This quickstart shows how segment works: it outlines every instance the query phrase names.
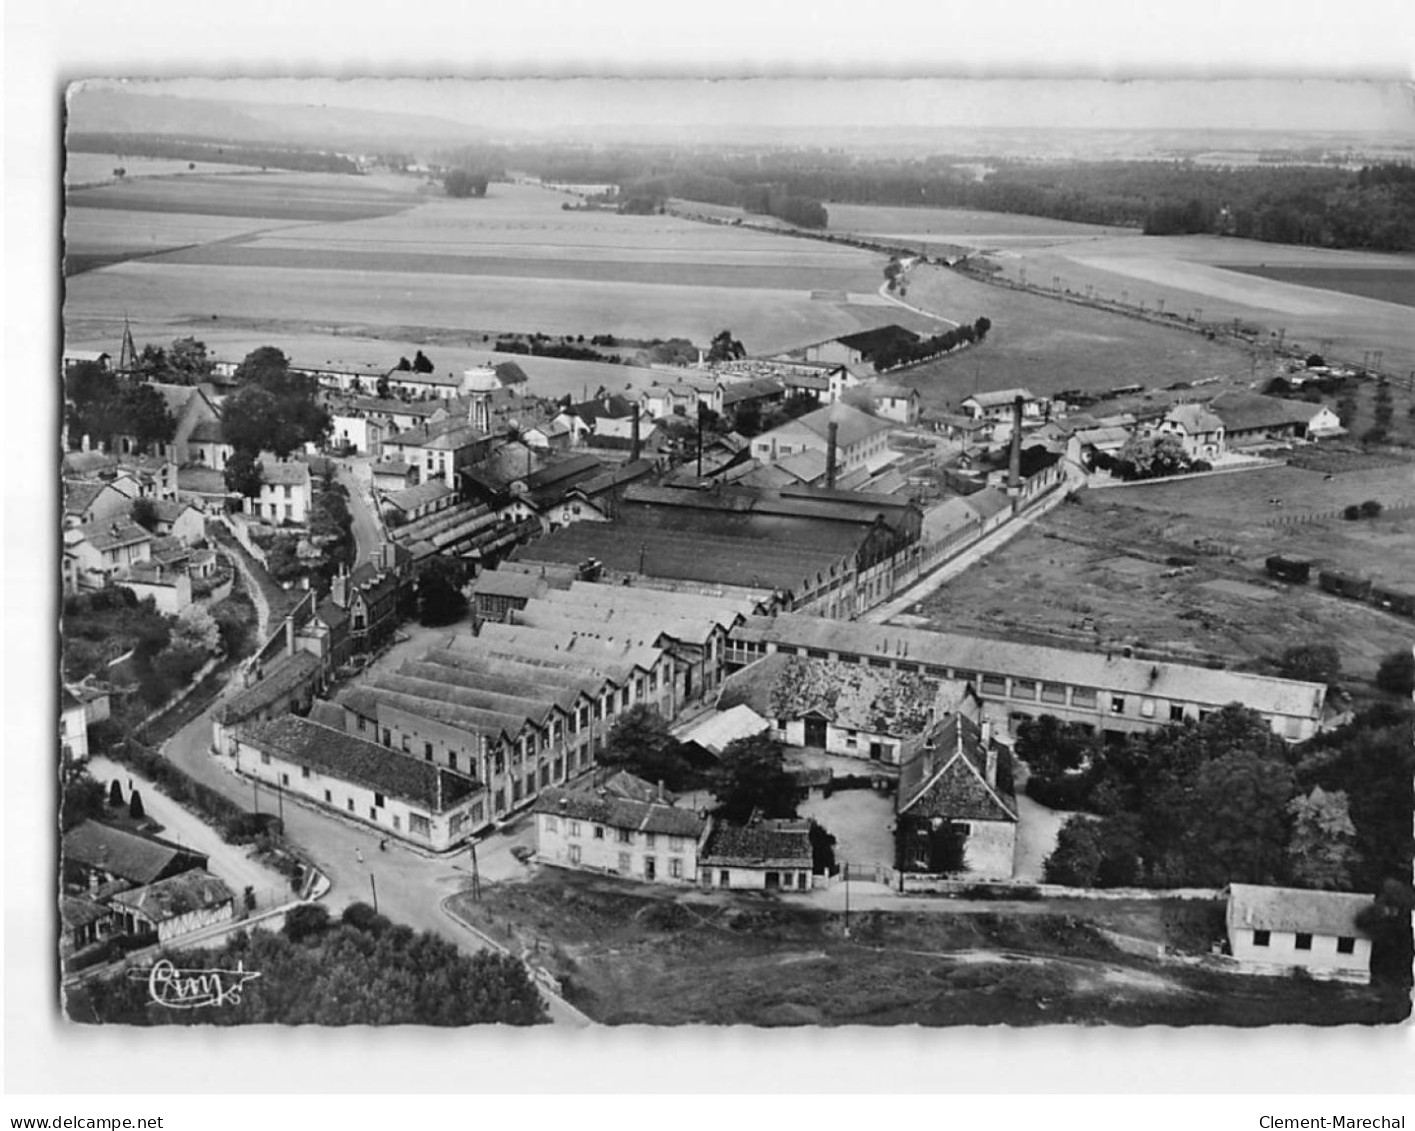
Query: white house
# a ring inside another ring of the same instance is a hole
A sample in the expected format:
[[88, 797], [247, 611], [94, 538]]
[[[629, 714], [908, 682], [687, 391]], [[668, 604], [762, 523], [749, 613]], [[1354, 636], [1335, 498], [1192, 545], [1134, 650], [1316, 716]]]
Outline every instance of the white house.
[[262, 456], [259, 463], [262, 481], [257, 497], [243, 499], [246, 513], [275, 525], [286, 522], [302, 526], [307, 523], [312, 494], [309, 464], [296, 460], [280, 461], [268, 456]]
[[110, 907], [120, 918], [125, 933], [156, 932], [160, 944], [166, 944], [198, 930], [232, 920], [235, 914], [234, 895], [222, 880], [203, 869], [195, 869], [139, 888], [118, 893], [109, 900]]
[[921, 401], [919, 391], [896, 383], [884, 382], [872, 382], [862, 385], [852, 396], [865, 396], [879, 417], [909, 426], [916, 425], [919, 419]]
[[536, 859], [554, 866], [612, 874], [645, 882], [687, 886], [696, 882], [700, 844], [709, 822], [695, 810], [679, 807], [673, 795], [627, 773], [619, 773], [599, 788], [549, 788], [542, 790], [532, 810], [536, 821]]
[[88, 712], [84, 703], [64, 687], [61, 691], [60, 738], [62, 759], [64, 763], [86, 761], [88, 757]]
[[133, 501], [132, 497], [109, 482], [98, 480], [65, 479], [64, 484], [64, 521], [66, 525], [74, 526], [126, 518]]
[[964, 399], [959, 406], [970, 417], [995, 421], [1010, 421], [1013, 415], [1016, 397], [1023, 398], [1023, 426], [1041, 423], [1047, 414], [1049, 403], [1045, 398], [1037, 397], [1025, 388], [1012, 388], [992, 392], [975, 394]]
[[1172, 407], [1153, 432], [1157, 436], [1172, 435], [1179, 440], [1188, 458], [1210, 461], [1224, 454], [1226, 448], [1224, 422], [1204, 405], [1187, 403]]
[[190, 503], [161, 500], [154, 502], [157, 515], [156, 533], [161, 536], [175, 537], [188, 546], [205, 538], [205, 518], [203, 512]]
[[1369, 982], [1371, 939], [1356, 923], [1356, 916], [1374, 903], [1374, 897], [1368, 895], [1232, 883], [1229, 887], [1226, 920], [1231, 956], [1252, 973], [1285, 974], [1301, 968], [1313, 977]]
[[150, 560], [136, 563], [117, 572], [112, 579], [114, 584], [131, 590], [141, 600], [151, 597], [157, 610], [166, 615], [177, 615], [193, 603], [191, 577], [184, 566], [166, 567], [162, 563]]
[[807, 891], [812, 887], [813, 857], [807, 820], [757, 819], [744, 826], [714, 821], [701, 850], [699, 873], [701, 886], [706, 888], [758, 890]]
[[76, 571], [80, 585], [103, 585], [119, 571], [138, 562], [150, 560], [153, 537], [149, 532], [132, 522], [115, 521], [89, 523], [67, 532], [65, 536], [66, 549], [74, 554]]
[[436, 765], [417, 754], [404, 753], [291, 714], [241, 726], [233, 738], [236, 772], [288, 791], [394, 837], [433, 851], [444, 851], [458, 846], [487, 819], [486, 789], [470, 777]]

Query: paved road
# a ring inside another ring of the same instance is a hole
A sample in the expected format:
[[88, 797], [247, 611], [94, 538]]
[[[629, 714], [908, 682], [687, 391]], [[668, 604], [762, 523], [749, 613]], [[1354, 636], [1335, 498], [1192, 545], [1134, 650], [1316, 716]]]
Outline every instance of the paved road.
[[[332, 883], [324, 902], [335, 917], [352, 902], [377, 903], [379, 910], [394, 921], [447, 938], [469, 955], [486, 948], [481, 940], [451, 919], [440, 907], [445, 898], [471, 886], [470, 852], [434, 859], [389, 840], [387, 850], [380, 850], [378, 833], [318, 808], [301, 804], [237, 777], [222, 758], [210, 753], [211, 727], [209, 710], [178, 732], [163, 748], [164, 755], [196, 778], [246, 808], [283, 812], [287, 836], [303, 849]], [[523, 874], [524, 868], [511, 854], [512, 846], [531, 842], [534, 833], [528, 821], [507, 834], [495, 834], [477, 845], [478, 868], [483, 879], [490, 882]], [[553, 1019], [559, 1023], [584, 1024], [558, 1001], [547, 997]]]
[[371, 501], [371, 478], [367, 461], [338, 460], [337, 480], [349, 491], [349, 508], [353, 522], [353, 532], [356, 545], [356, 563], [366, 562], [384, 540], [384, 530]]

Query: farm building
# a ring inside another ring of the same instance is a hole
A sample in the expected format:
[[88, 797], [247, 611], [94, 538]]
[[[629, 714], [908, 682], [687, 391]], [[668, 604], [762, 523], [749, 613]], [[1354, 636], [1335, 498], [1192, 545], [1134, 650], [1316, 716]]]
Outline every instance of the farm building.
[[1223, 393], [1213, 399], [1208, 407], [1223, 423], [1229, 445], [1234, 446], [1295, 438], [1300, 439], [1336, 433], [1342, 431], [1339, 419], [1332, 410], [1322, 405], [1267, 396], [1236, 390]]
[[727, 658], [729, 672], [775, 652], [818, 657], [972, 685], [986, 703], [1005, 707], [1011, 715], [1029, 717], [1047, 714], [1104, 732], [1133, 733], [1192, 718], [1199, 719], [1236, 702], [1261, 713], [1280, 737], [1297, 742], [1313, 736], [1321, 725], [1327, 688], [1321, 684], [1106, 653], [1064, 649], [999, 639], [859, 622], [844, 622], [786, 612], [770, 617], [752, 617], [730, 633]]
[[992, 739], [989, 723], [977, 723], [962, 714], [954, 714], [935, 730], [921, 750], [902, 768], [896, 802], [896, 854], [904, 891], [918, 886], [924, 877], [999, 880], [1012, 879], [1018, 817], [1008, 750]]
[[536, 824], [536, 859], [558, 867], [605, 873], [652, 883], [684, 886], [696, 883], [699, 849], [709, 821], [697, 811], [680, 807], [674, 795], [626, 773], [618, 773], [599, 788], [549, 788], [540, 795], [532, 809]]
[[789, 746], [816, 749], [896, 768], [919, 752], [936, 718], [943, 714], [939, 682], [917, 673], [887, 672], [826, 659], [773, 653], [737, 671], [725, 681], [716, 705], [721, 712], [745, 705], [771, 725], [773, 737]]
[[1249, 973], [1288, 974], [1299, 968], [1312, 977], [1369, 982], [1371, 939], [1356, 923], [1357, 916], [1375, 902], [1369, 895], [1234, 883], [1229, 886], [1226, 920], [1231, 956]]
[[716, 413], [722, 413], [724, 387], [722, 382], [710, 376], [675, 369], [672, 379], [656, 379], [640, 396], [639, 403], [642, 415], [649, 420], [660, 420], [676, 416], [695, 418], [699, 406]]
[[804, 347], [799, 353], [805, 361], [824, 365], [842, 365], [856, 372], [871, 371], [875, 357], [888, 349], [915, 345], [921, 340], [920, 335], [903, 327], [893, 324], [842, 336]]
[[101, 480], [64, 479], [63, 519], [67, 526], [76, 526], [91, 523], [109, 522], [127, 518], [134, 499], [112, 483]]
[[110, 906], [126, 934], [156, 933], [159, 943], [167, 944], [195, 931], [233, 920], [235, 913], [234, 894], [222, 880], [202, 869], [195, 869], [139, 888], [118, 893], [110, 899]]
[[769, 377], [731, 382], [722, 390], [720, 411], [731, 427], [736, 428], [739, 417], [745, 419], [744, 414], [755, 412], [759, 414], [772, 406], [782, 403], [786, 397], [785, 387], [779, 382]]
[[813, 860], [809, 821], [759, 818], [745, 825], [713, 821], [699, 855], [699, 874], [702, 887], [745, 890], [809, 891], [812, 884]]
[[158, 612], [174, 617], [192, 604], [191, 580], [184, 564], [174, 568], [152, 560], [136, 562], [117, 571], [111, 578], [113, 584], [129, 589], [141, 600], [152, 599]]
[[297, 716], [288, 715], [243, 726], [235, 736], [234, 764], [238, 773], [295, 794], [407, 842], [439, 852], [456, 847], [486, 821], [486, 790], [477, 780]]

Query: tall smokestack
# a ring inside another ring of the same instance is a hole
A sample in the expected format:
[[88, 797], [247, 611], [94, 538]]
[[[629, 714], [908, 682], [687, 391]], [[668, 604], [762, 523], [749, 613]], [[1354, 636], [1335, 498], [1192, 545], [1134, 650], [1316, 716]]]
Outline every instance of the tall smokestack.
[[826, 487], [833, 490], [836, 482], [837, 464], [837, 441], [839, 424], [833, 421], [828, 424], [828, 443], [826, 457]]
[[1020, 466], [1021, 440], [1024, 398], [1019, 394], [1013, 401], [1013, 427], [1010, 446], [1008, 486], [1008, 493], [1015, 495], [1020, 493], [1021, 485]]
[[640, 431], [640, 408], [637, 402], [632, 406], [631, 441], [631, 461], [637, 461], [640, 457], [641, 450]]

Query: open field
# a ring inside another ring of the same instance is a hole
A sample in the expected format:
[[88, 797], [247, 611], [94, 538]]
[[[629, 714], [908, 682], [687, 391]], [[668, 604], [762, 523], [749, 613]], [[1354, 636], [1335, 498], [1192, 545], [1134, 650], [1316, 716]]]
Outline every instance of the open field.
[[528, 948], [563, 980], [567, 999], [601, 1023], [798, 1025], [1153, 1024], [1326, 1024], [1399, 1020], [1409, 1010], [1404, 995], [1367, 988], [1234, 976], [1151, 961], [1120, 952], [1099, 935], [1097, 925], [1188, 944], [1212, 931], [1215, 912], [1205, 905], [1176, 906], [1157, 901], [1112, 901], [947, 906], [946, 901], [919, 900], [920, 910], [857, 913], [850, 917], [851, 938], [845, 938], [843, 916], [816, 909], [805, 900], [679, 892], [546, 868], [527, 882], [486, 886], [481, 902], [458, 896], [456, 912], [518, 948]]
[[919, 390], [926, 406], [952, 408], [973, 392], [1024, 386], [1041, 395], [1067, 389], [1103, 389], [1138, 383], [1154, 387], [1222, 375], [1246, 386], [1252, 375], [1252, 357], [1241, 346], [1111, 312], [988, 284], [944, 268], [928, 265], [910, 271], [905, 301], [950, 318], [969, 321], [986, 314], [993, 326], [984, 344], [900, 373], [897, 379]]
[[1404, 292], [1415, 269], [1415, 256], [1309, 248], [1207, 236], [1151, 237], [1131, 235], [1047, 248], [1010, 248], [993, 258], [1008, 279], [1017, 280], [1025, 268], [1030, 285], [1048, 287], [1058, 278], [1062, 289], [1083, 294], [1088, 286], [1109, 300], [1154, 310], [1162, 300], [1165, 310], [1216, 325], [1237, 320], [1263, 328], [1265, 334], [1283, 333], [1285, 344], [1360, 364], [1366, 351], [1383, 350], [1385, 370], [1404, 374], [1415, 368], [1415, 335], [1408, 307], [1359, 293], [1343, 293], [1343, 288], [1321, 289], [1283, 279], [1286, 271], [1321, 271], [1338, 280], [1347, 273], [1383, 273], [1376, 281], [1388, 297], [1393, 289]]
[[64, 216], [65, 275], [74, 275], [120, 262], [192, 245], [207, 245], [299, 222], [183, 213], [168, 214], [150, 211], [132, 211], [71, 207]]
[[[1346, 501], [1399, 494], [1415, 469], [1405, 464], [1382, 473], [1356, 472], [1325, 481], [1320, 473], [1285, 469], [1234, 473], [1154, 487], [1128, 487], [1081, 493], [1079, 505], [1060, 506], [974, 569], [945, 584], [916, 610], [943, 629], [997, 633], [1042, 642], [1098, 648], [1133, 644], [1205, 661], [1216, 658], [1235, 666], [1258, 666], [1297, 642], [1332, 642], [1340, 649], [1343, 675], [1369, 681], [1383, 657], [1411, 643], [1413, 622], [1322, 592], [1314, 585], [1290, 587], [1265, 577], [1264, 558], [1280, 552], [1400, 585], [1415, 576], [1415, 514], [1354, 523], [1341, 520], [1268, 526], [1266, 518], [1303, 509], [1319, 490]], [[1281, 511], [1265, 501], [1273, 496], [1286, 500]]]
[[866, 205], [828, 204], [829, 231], [911, 242], [939, 242], [978, 248], [1001, 246], [1045, 246], [1118, 234], [1129, 234], [1130, 230], [1022, 215], [960, 209], [918, 208]]
[[[119, 166], [125, 170], [124, 179], [179, 176], [186, 177], [215, 174], [259, 173], [258, 167], [210, 162], [82, 152], [65, 154], [64, 183], [69, 189], [116, 182], [112, 171]], [[195, 164], [195, 169], [189, 168], [189, 164]]]
[[1354, 268], [1259, 266], [1232, 266], [1229, 270], [1296, 285], [1353, 295], [1406, 306], [1415, 306], [1415, 266], [1380, 268]]
[[[371, 337], [400, 337], [412, 325], [437, 338], [511, 331], [649, 338], [686, 337], [703, 344], [726, 326], [754, 353], [766, 353], [896, 321], [929, 331], [933, 321], [891, 307], [875, 293], [882, 278], [882, 257], [857, 250], [656, 216], [637, 217], [561, 211], [562, 195], [532, 186], [496, 184], [484, 200], [454, 201], [430, 195], [407, 178], [341, 178], [310, 173], [126, 183], [69, 194], [77, 216], [69, 254], [109, 265], [74, 278], [66, 293], [66, 328], [70, 340], [96, 337], [126, 316], [161, 329], [160, 338], [205, 333], [224, 317], [240, 318], [243, 325], [287, 323], [297, 311], [303, 332], [350, 329]], [[187, 240], [172, 215], [201, 216], [212, 238]], [[164, 240], [183, 249], [133, 264], [113, 261], [161, 249]], [[250, 231], [213, 224], [212, 216], [253, 221]], [[161, 216], [156, 228], [141, 221], [146, 213]]]

